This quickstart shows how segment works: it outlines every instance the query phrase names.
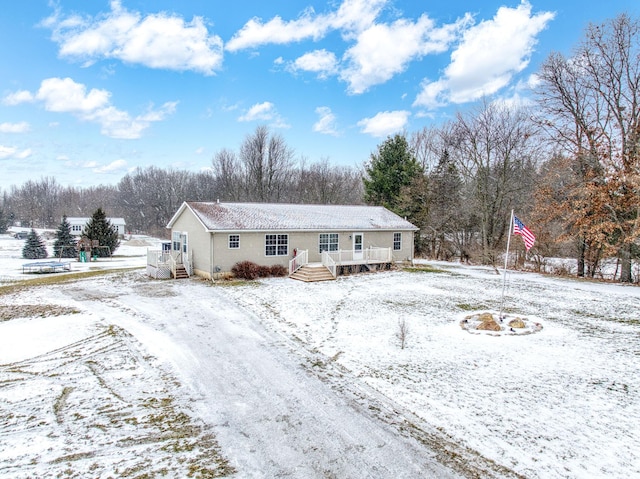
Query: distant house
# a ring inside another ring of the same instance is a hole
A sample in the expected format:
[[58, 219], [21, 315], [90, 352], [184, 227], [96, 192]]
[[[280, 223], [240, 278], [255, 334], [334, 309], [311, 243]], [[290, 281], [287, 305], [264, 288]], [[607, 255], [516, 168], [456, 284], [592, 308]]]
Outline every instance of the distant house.
[[[67, 217], [67, 220], [70, 225], [71, 229], [71, 234], [77, 236], [81, 236], [83, 230], [88, 223], [92, 219], [88, 217]], [[116, 227], [118, 232], [118, 236], [124, 236], [126, 231], [126, 226], [124, 218], [107, 218], [111, 225]]]
[[228, 274], [236, 263], [247, 260], [263, 266], [284, 265], [292, 275], [303, 267], [315, 266], [330, 272], [333, 280], [347, 266], [353, 270], [374, 269], [400, 261], [413, 261], [415, 226], [383, 207], [368, 206], [244, 203], [184, 202], [166, 226], [171, 230], [171, 261], [176, 264], [183, 264], [187, 272], [211, 279]]

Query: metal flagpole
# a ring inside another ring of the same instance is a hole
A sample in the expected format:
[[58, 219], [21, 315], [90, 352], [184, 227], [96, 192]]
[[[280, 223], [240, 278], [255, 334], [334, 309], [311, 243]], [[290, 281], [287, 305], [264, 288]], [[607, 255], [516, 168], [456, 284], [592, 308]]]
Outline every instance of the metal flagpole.
[[499, 319], [502, 319], [502, 315], [504, 306], [504, 298], [506, 283], [507, 271], [509, 254], [511, 233], [512, 233], [513, 225], [514, 211], [512, 208], [509, 226], [509, 232], [508, 236], [506, 252], [504, 265], [503, 280], [502, 292]]

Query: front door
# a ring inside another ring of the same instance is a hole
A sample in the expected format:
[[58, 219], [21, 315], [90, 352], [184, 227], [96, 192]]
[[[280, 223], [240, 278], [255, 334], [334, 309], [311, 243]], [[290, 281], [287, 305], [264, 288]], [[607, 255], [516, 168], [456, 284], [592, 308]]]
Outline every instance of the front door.
[[183, 253], [185, 253], [184, 258], [186, 258], [187, 246], [187, 233], [177, 232], [173, 232], [173, 239], [172, 244], [173, 254], [175, 261], [179, 264], [183, 263]]
[[363, 233], [353, 233], [353, 260], [359, 260], [363, 259]]

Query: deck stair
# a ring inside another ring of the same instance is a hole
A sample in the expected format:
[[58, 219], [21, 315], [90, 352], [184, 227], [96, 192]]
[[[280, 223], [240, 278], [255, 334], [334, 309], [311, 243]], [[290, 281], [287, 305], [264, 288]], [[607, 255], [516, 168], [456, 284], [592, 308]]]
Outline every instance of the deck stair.
[[185, 265], [177, 265], [176, 268], [175, 275], [175, 279], [184, 279], [189, 278], [189, 275], [184, 266]]
[[328, 268], [321, 264], [306, 264], [290, 275], [290, 278], [306, 282], [311, 282], [333, 280], [335, 279], [331, 273]]

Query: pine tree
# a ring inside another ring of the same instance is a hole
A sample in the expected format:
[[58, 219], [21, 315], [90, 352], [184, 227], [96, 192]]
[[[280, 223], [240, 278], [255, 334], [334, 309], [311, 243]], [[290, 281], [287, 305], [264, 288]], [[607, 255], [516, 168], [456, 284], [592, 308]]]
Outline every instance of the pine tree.
[[68, 221], [66, 215], [64, 215], [60, 224], [56, 232], [56, 238], [53, 249], [54, 251], [54, 256], [60, 258], [75, 258], [77, 254], [76, 245], [76, 240], [71, 233], [71, 226]]
[[93, 214], [83, 231], [83, 235], [93, 241], [97, 241], [101, 248], [92, 249], [92, 254], [101, 257], [110, 256], [120, 245], [117, 228], [111, 224], [102, 208], [98, 208]]
[[378, 154], [371, 154], [371, 160], [365, 167], [367, 176], [364, 180], [365, 200], [368, 204], [375, 204], [384, 206], [397, 213], [402, 214], [399, 210], [400, 197], [402, 189], [412, 184], [416, 177], [422, 174], [422, 170], [404, 136], [398, 134], [393, 137], [389, 137], [383, 144], [378, 147]]
[[31, 229], [25, 241], [25, 244], [23, 248], [22, 253], [23, 258], [30, 259], [40, 259], [47, 258], [48, 254], [47, 252], [45, 243], [41, 237], [36, 233], [34, 229]]
[[8, 219], [5, 214], [3, 209], [0, 208], [0, 234], [2, 234], [6, 233], [8, 225]]

